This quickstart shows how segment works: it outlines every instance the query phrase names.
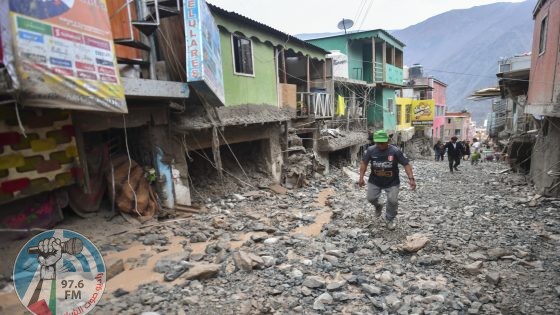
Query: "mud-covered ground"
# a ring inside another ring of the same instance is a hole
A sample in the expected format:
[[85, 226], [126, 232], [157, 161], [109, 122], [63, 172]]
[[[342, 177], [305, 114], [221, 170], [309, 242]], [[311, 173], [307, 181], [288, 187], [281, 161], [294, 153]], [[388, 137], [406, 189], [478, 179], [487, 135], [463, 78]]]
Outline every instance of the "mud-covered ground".
[[[373, 216], [373, 208], [365, 202], [365, 189], [358, 189], [346, 171], [336, 168], [327, 176], [317, 175], [310, 179], [308, 186], [294, 190], [243, 187], [224, 196], [214, 196], [203, 201], [201, 213], [187, 218], [175, 217], [175, 221], [134, 227], [119, 217], [107, 224], [119, 227], [99, 234], [91, 230], [82, 233], [94, 241], [103, 254], [107, 265], [116, 271], [108, 281], [105, 293], [93, 314], [140, 314], [144, 312], [163, 314], [249, 314], [253, 313], [298, 314], [560, 314], [560, 200], [536, 195], [521, 175], [500, 172], [508, 167], [497, 163], [483, 163], [477, 166], [462, 164], [460, 173], [448, 174], [447, 162], [413, 161], [418, 188], [412, 193], [404, 181], [401, 186], [398, 225], [395, 231], [385, 229], [382, 219]], [[15, 295], [7, 282], [0, 303], [0, 313], [8, 311], [8, 297]], [[79, 230], [79, 221], [63, 227]]]

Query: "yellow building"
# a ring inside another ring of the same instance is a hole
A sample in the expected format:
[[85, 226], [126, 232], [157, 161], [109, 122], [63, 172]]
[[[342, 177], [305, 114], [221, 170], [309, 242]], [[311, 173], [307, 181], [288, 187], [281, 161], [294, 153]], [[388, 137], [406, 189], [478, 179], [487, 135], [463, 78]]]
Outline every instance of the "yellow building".
[[396, 107], [397, 131], [400, 137], [399, 141], [407, 141], [411, 139], [414, 134], [414, 128], [412, 125], [412, 108], [413, 100], [410, 98], [402, 98], [396, 97]]

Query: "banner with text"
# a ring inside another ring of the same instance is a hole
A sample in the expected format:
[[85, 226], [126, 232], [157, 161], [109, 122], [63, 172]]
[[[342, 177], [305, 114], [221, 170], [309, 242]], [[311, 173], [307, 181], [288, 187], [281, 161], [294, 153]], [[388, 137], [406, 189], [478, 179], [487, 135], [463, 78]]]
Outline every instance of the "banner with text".
[[432, 99], [428, 100], [412, 100], [412, 125], [416, 126], [429, 125], [433, 125], [433, 122], [435, 110], [435, 101]]
[[20, 102], [25, 106], [91, 110], [126, 113], [127, 109], [122, 85], [120, 80], [108, 14], [105, 0], [86, 1], [80, 0], [11, 0], [2, 2], [0, 21], [2, 29], [3, 60], [9, 71]]
[[225, 102], [219, 31], [208, 6], [204, 0], [183, 0], [185, 32], [187, 82], [197, 90], [197, 92], [209, 102], [219, 103], [215, 105], [223, 105]]

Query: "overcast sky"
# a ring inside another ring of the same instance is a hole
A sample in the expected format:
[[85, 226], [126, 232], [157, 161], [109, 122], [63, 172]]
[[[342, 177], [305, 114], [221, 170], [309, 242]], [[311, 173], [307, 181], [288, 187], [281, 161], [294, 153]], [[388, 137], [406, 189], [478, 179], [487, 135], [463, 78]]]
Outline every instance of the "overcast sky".
[[209, 0], [207, 1], [229, 11], [233, 11], [292, 35], [304, 33], [336, 32], [338, 22], [343, 18], [355, 20], [353, 30], [363, 30], [380, 28], [388, 30], [401, 29], [423, 21], [432, 16], [454, 9], [461, 9], [498, 2], [521, 2], [525, 0], [498, 1], [494, 0]]

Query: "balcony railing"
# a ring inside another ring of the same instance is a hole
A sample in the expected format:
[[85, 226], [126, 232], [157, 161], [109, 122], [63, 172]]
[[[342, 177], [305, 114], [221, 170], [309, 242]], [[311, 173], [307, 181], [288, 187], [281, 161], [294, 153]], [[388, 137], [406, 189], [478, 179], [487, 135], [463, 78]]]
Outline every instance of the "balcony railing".
[[335, 112], [334, 103], [331, 94], [327, 93], [307, 92], [297, 92], [297, 115], [300, 117], [304, 117], [311, 116], [317, 118], [328, 118], [333, 116]]
[[386, 83], [398, 85], [402, 85], [403, 77], [403, 71], [402, 69], [390, 64], [385, 64], [385, 70], [383, 67], [383, 63], [379, 62], [375, 62], [375, 83]]

